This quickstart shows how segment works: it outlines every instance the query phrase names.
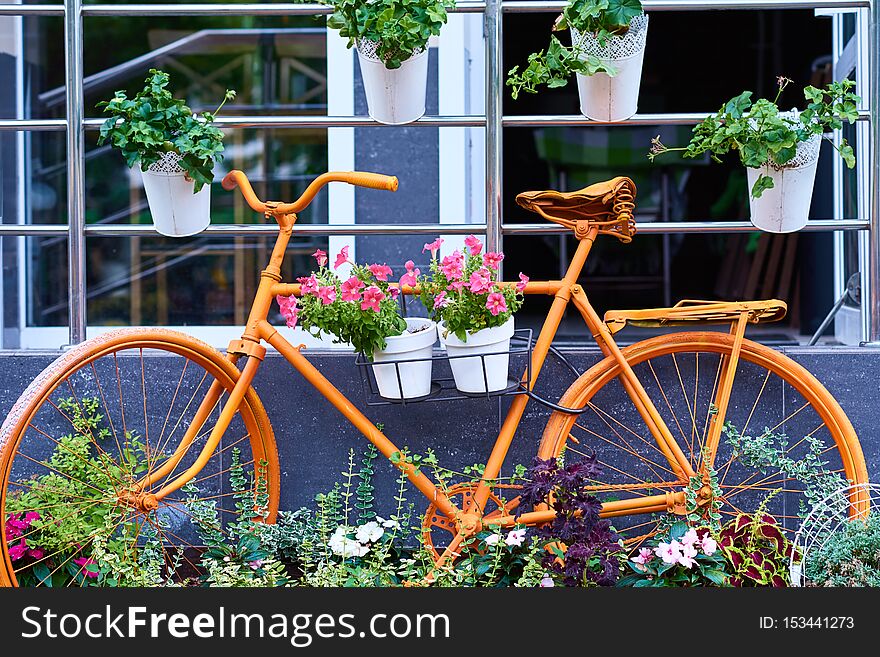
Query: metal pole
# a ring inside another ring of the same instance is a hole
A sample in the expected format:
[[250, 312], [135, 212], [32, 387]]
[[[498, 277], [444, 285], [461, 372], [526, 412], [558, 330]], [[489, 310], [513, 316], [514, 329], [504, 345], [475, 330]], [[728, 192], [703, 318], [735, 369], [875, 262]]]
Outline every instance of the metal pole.
[[503, 113], [502, 106], [502, 81], [504, 77], [502, 51], [502, 21], [501, 0], [487, 0], [484, 23], [486, 77], [485, 78], [486, 150], [486, 251], [502, 251], [502, 246], [502, 130]]
[[69, 344], [76, 344], [85, 340], [86, 328], [85, 257], [85, 205], [83, 104], [83, 36], [81, 10], [81, 0], [65, 0], [65, 42], [67, 145], [67, 203], [69, 231], [68, 236], [68, 276]]
[[870, 230], [863, 239], [867, 241], [866, 250], [868, 278], [863, 283], [863, 303], [867, 303], [868, 319], [866, 338], [869, 343], [880, 345], [880, 3], [876, 0], [872, 4], [869, 27], [869, 38], [870, 64], [869, 68], [870, 84], [871, 139], [870, 158], [870, 204], [869, 208]]

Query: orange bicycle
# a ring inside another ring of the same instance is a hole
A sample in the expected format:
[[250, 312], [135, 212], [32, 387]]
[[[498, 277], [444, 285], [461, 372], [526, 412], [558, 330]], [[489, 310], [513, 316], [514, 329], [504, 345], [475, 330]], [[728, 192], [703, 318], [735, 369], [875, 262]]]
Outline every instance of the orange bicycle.
[[[76, 517], [84, 528], [105, 522], [102, 540], [124, 541], [122, 552], [136, 559], [141, 531], [158, 537], [167, 564], [186, 568], [186, 549], [194, 548], [193, 509], [206, 502], [231, 519], [241, 512], [241, 493], [230, 489], [226, 479], [235, 462], [252, 473], [267, 523], [276, 519], [281, 473], [272, 426], [252, 383], [270, 345], [387, 458], [396, 464], [429, 502], [421, 527], [440, 564], [453, 558], [462, 544], [484, 528], [541, 525], [554, 517], [547, 505], [519, 510], [518, 499], [504, 500], [494, 486], [537, 382], [566, 308], [573, 303], [605, 358], [577, 378], [558, 402], [543, 402], [553, 408], [537, 452], [544, 460], [568, 454], [594, 454], [604, 471], [588, 488], [603, 501], [603, 513], [634, 544], [653, 533], [659, 515], [717, 507], [723, 515], [754, 510], [770, 491], [783, 490], [773, 498], [773, 514], [793, 527], [805, 489], [786, 472], [762, 472], [732, 446], [729, 435], [765, 437], [775, 432], [791, 436], [784, 449], [788, 459], [817, 458], [854, 484], [867, 483], [867, 469], [856, 434], [840, 406], [812, 374], [783, 354], [744, 338], [747, 324], [781, 319], [787, 310], [782, 301], [715, 302], [685, 301], [671, 308], [609, 312], [601, 319], [578, 281], [596, 238], [603, 234], [629, 243], [634, 235], [635, 186], [624, 176], [574, 192], [531, 192], [518, 195], [518, 204], [573, 231], [579, 245], [562, 280], [528, 283], [524, 293], [553, 296], [552, 306], [531, 349], [530, 361], [478, 481], [445, 487], [399, 456], [400, 449], [267, 320], [275, 295], [299, 294], [299, 285], [281, 281], [281, 267], [297, 216], [331, 180], [394, 192], [398, 179], [372, 173], [329, 173], [319, 176], [295, 203], [260, 202], [242, 171], [232, 171], [222, 182], [227, 191], [238, 186], [252, 209], [276, 220], [280, 230], [268, 265], [263, 271], [245, 329], [224, 353], [186, 334], [159, 328], [125, 328], [85, 341], [57, 359], [23, 393], [0, 430], [0, 523], [3, 529], [1, 583], [16, 586], [30, 522], [43, 517], [43, 531], [61, 526], [64, 518]], [[85, 568], [98, 536], [83, 530], [79, 535], [59, 534], [27, 559], [28, 567]], [[730, 331], [671, 331], [621, 349], [614, 338], [624, 326], [685, 327], [712, 323], [730, 325]], [[27, 506], [35, 498], [50, 500], [40, 507]]]

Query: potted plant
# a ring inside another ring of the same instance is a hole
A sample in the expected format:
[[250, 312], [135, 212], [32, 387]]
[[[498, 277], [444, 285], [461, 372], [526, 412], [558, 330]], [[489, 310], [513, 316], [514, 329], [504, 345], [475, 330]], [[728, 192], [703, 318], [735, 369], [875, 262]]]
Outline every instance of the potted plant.
[[334, 9], [327, 22], [328, 27], [339, 31], [340, 35], [348, 38], [348, 47], [356, 46], [370, 116], [378, 122], [388, 124], [406, 124], [424, 115], [428, 68], [428, 43], [431, 36], [437, 36], [447, 20], [447, 10], [455, 6], [454, 0], [320, 0]]
[[[655, 138], [648, 156], [653, 161], [657, 156], [673, 151], [681, 151], [684, 158], [697, 158], [708, 152], [715, 162], [731, 150], [737, 151], [743, 165], [747, 167], [750, 195], [751, 222], [757, 227], [768, 232], [785, 233], [799, 230], [807, 224], [822, 135], [828, 130], [841, 129], [845, 120], [851, 123], [858, 118], [859, 97], [851, 92], [854, 82], [847, 80], [829, 83], [824, 90], [808, 85], [803, 92], [808, 107], [804, 110], [779, 111], [778, 99], [791, 80], [781, 76], [777, 79], [778, 90], [774, 100], [761, 99], [752, 102], [752, 91], [745, 91], [728, 101], [719, 111], [696, 126], [690, 143], [684, 148], [668, 148]], [[849, 169], [855, 166], [854, 151], [845, 139], [837, 149]]]
[[121, 151], [129, 168], [139, 164], [154, 225], [160, 234], [173, 237], [189, 236], [204, 230], [210, 223], [210, 186], [215, 162], [222, 160], [223, 134], [213, 123], [216, 115], [226, 102], [236, 97], [234, 91], [228, 89], [219, 107], [213, 112], [194, 113], [183, 100], [175, 99], [167, 88], [170, 76], [162, 71], [151, 68], [145, 86], [133, 99], [128, 99], [124, 90], [117, 91], [112, 99], [98, 104], [110, 117], [101, 126], [98, 144], [108, 142]]
[[[373, 369], [380, 395], [389, 399], [414, 399], [430, 394], [432, 366], [431, 356], [437, 333], [435, 322], [425, 318], [404, 318], [399, 315], [397, 300], [400, 288], [390, 282], [392, 269], [384, 264], [359, 265], [349, 261], [349, 246], [344, 246], [338, 255], [332, 269], [328, 265], [327, 254], [319, 249], [314, 254], [319, 270], [299, 279], [301, 296], [277, 297], [277, 301], [289, 327], [299, 324], [317, 338], [323, 332], [333, 335], [335, 343], [348, 343], [375, 363], [392, 363], [396, 361], [409, 361], [398, 365], [374, 365]], [[409, 260], [406, 274], [401, 278], [400, 285], [415, 285], [419, 272]], [[352, 265], [350, 276], [343, 281], [334, 270], [346, 263]]]
[[[420, 279], [420, 296], [431, 317], [438, 321], [439, 339], [450, 357], [450, 364], [457, 389], [466, 393], [482, 393], [502, 390], [508, 386], [509, 343], [514, 331], [514, 313], [522, 306], [523, 294], [528, 278], [520, 273], [520, 282], [515, 285], [499, 283], [497, 279], [499, 266], [504, 257], [503, 253], [482, 252], [482, 242], [472, 235], [465, 239], [466, 252], [456, 251], [440, 260], [437, 254], [442, 239], [425, 246], [431, 248], [430, 276]], [[482, 358], [478, 354], [494, 354]]]
[[568, 4], [554, 24], [553, 31], [569, 29], [571, 33], [571, 46], [567, 47], [553, 35], [546, 51], [530, 54], [526, 68], [521, 73], [516, 65], [508, 74], [507, 85], [512, 88], [511, 95], [515, 100], [521, 91], [536, 93], [538, 85], [545, 85], [550, 88], [565, 86], [572, 73], [576, 74], [582, 115], [598, 121], [613, 122], [628, 119], [636, 113], [649, 18], [644, 12], [640, 0], [569, 0]]

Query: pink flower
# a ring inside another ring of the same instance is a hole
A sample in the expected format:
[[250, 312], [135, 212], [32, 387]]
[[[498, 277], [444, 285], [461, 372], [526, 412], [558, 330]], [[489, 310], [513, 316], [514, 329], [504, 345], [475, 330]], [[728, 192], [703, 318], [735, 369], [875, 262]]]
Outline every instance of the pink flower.
[[495, 252], [488, 252], [483, 255], [483, 262], [485, 266], [493, 270], [497, 270], [501, 262], [504, 258], [504, 254]]
[[319, 284], [314, 274], [312, 274], [308, 277], [301, 277], [297, 279], [301, 286], [300, 290], [302, 295], [310, 294], [314, 294], [318, 291]]
[[482, 248], [482, 242], [473, 235], [469, 235], [465, 240], [465, 244], [468, 248], [471, 255], [478, 255]]
[[96, 562], [93, 558], [89, 557], [79, 557], [81, 558], [74, 559], [73, 563], [79, 566], [81, 571], [85, 577], [94, 578], [98, 576], [98, 571], [89, 571], [86, 567], [90, 565], [96, 564]]
[[696, 530], [691, 527], [682, 537], [679, 542], [684, 546], [692, 546], [697, 543], [699, 539]]
[[292, 296], [285, 297], [277, 294], [276, 300], [280, 308], [281, 314], [286, 320], [286, 325], [290, 328], [295, 328], [298, 320], [298, 307], [296, 297]]
[[444, 258], [441, 262], [440, 270], [449, 281], [460, 279], [463, 273], [463, 256], [457, 249], [453, 254]]
[[341, 296], [343, 301], [360, 301], [360, 289], [364, 287], [364, 285], [360, 280], [353, 276], [352, 276], [341, 285]]
[[434, 297], [433, 304], [434, 308], [443, 308], [449, 305], [450, 301], [447, 297], [446, 291], [442, 291]]
[[423, 248], [422, 252], [423, 254], [426, 250], [431, 252], [432, 259], [436, 258], [437, 251], [439, 251], [440, 247], [444, 240], [438, 236], [434, 241], [430, 243], [426, 243]]
[[41, 548], [35, 548], [29, 550], [28, 556], [38, 560], [43, 558], [45, 554], [45, 550]]
[[465, 281], [453, 281], [447, 286], [447, 290], [457, 292], [461, 291], [465, 285]]
[[18, 543], [10, 546], [8, 548], [9, 555], [11, 560], [14, 561], [18, 560], [24, 557], [28, 551], [25, 538]]
[[416, 268], [412, 260], [410, 260], [405, 263], [405, 267], [407, 271], [400, 279], [399, 284], [402, 286], [406, 285], [413, 286], [417, 285], [417, 277], [421, 274], [420, 270]]
[[659, 557], [667, 564], [673, 564], [678, 563], [681, 556], [680, 545], [678, 542], [673, 540], [670, 543], [660, 542], [654, 550], [655, 555]]
[[335, 286], [320, 286], [317, 292], [317, 295], [323, 305], [330, 305], [336, 300], [337, 294]]
[[508, 310], [507, 304], [503, 294], [496, 292], [489, 294], [486, 303], [486, 307], [494, 317]]
[[379, 302], [385, 298], [385, 294], [376, 286], [370, 286], [363, 292], [363, 299], [361, 303], [361, 309], [364, 310], [371, 309], [376, 312], [380, 310]]
[[472, 273], [469, 280], [469, 289], [476, 294], [482, 294], [488, 292], [491, 288], [492, 285], [489, 270], [483, 267]]
[[41, 518], [40, 513], [35, 511], [30, 511], [25, 514], [24, 521], [28, 527], [32, 522]]
[[713, 537], [707, 532], [703, 537], [700, 543], [702, 549], [704, 553], [708, 556], [712, 556], [717, 550], [717, 543]]
[[336, 258], [334, 269], [338, 269], [344, 263], [348, 262], [349, 256], [349, 246], [343, 246]]
[[371, 272], [376, 279], [383, 282], [387, 281], [392, 274], [392, 269], [386, 264], [378, 265], [380, 264], [373, 264], [368, 267]]
[[[697, 552], [696, 547], [692, 544], [681, 543], [681, 553], [678, 559], [678, 564], [689, 569], [694, 565]], [[686, 533], [685, 537], [689, 538]]]
[[389, 294], [392, 300], [397, 300], [399, 296], [401, 290], [397, 287], [390, 287], [389, 290]]
[[648, 548], [642, 548], [639, 550], [639, 554], [631, 559], [634, 562], [638, 564], [644, 565], [648, 563], [653, 560], [654, 556], [653, 552]]
[[316, 251], [312, 254], [315, 258], [319, 267], [323, 267], [327, 262], [327, 253], [320, 249], [316, 249]]
[[519, 275], [520, 282], [516, 284], [516, 289], [520, 292], [524, 292], [527, 285], [529, 281], [529, 277], [520, 272]]

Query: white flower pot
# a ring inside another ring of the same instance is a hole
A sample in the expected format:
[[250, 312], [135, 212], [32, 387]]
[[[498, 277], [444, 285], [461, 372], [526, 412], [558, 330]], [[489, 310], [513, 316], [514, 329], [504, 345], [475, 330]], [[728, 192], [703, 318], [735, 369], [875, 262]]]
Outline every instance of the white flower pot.
[[[412, 333], [406, 331], [401, 335], [386, 338], [386, 348], [373, 354], [374, 365], [373, 370], [380, 396], [389, 399], [409, 399], [427, 396], [431, 391], [432, 357], [432, 349], [437, 337], [437, 328], [434, 322], [424, 318], [406, 318], [408, 329], [415, 329], [427, 326], [427, 329]], [[416, 362], [409, 362], [396, 365], [378, 365], [374, 364], [414, 359], [421, 359]]]
[[[750, 198], [751, 223], [762, 230], [774, 233], [788, 233], [800, 230], [807, 225], [817, 167], [817, 160], [802, 167], [777, 169], [767, 165], [759, 169], [747, 168], [747, 174]], [[760, 175], [766, 175], [773, 179], [774, 187], [768, 190], [764, 190], [760, 198], [751, 197], [751, 189]]]
[[[768, 164], [760, 168], [747, 168], [751, 221], [759, 229], [774, 233], [788, 233], [800, 230], [807, 225], [818, 161], [820, 138], [816, 138], [799, 146], [793, 164], [778, 168]], [[750, 192], [760, 175], [769, 176], [773, 181], [775, 187], [763, 191], [761, 197], [753, 198]]]
[[648, 25], [648, 15], [634, 18], [626, 34], [609, 36], [603, 46], [593, 34], [582, 34], [571, 28], [573, 45], [582, 44], [588, 54], [596, 56], [616, 70], [615, 75], [611, 76], [603, 72], [590, 76], [576, 74], [580, 101], [581, 113], [588, 118], [604, 122], [615, 122], [630, 118], [637, 112], [638, 100]]
[[[473, 355], [476, 357], [450, 358], [449, 362], [457, 389], [466, 393], [481, 393], [498, 391], [508, 387], [508, 374], [510, 339], [514, 332], [514, 319], [512, 315], [503, 325], [467, 334], [467, 341], [461, 341], [455, 334], [447, 331], [443, 322], [438, 323], [440, 341], [450, 357], [467, 356]], [[482, 358], [476, 355], [487, 353], [496, 354]]]
[[367, 102], [369, 115], [375, 120], [384, 124], [396, 125], [410, 123], [424, 115], [429, 61], [427, 48], [404, 61], [398, 69], [388, 69], [376, 55], [376, 42], [360, 40], [357, 46], [358, 55]]
[[204, 185], [198, 193], [194, 193], [194, 182], [185, 180], [185, 173], [178, 163], [181, 156], [175, 153], [169, 153], [142, 173], [144, 187], [155, 227], [160, 234], [171, 237], [182, 237], [198, 234], [210, 225], [210, 185]]

